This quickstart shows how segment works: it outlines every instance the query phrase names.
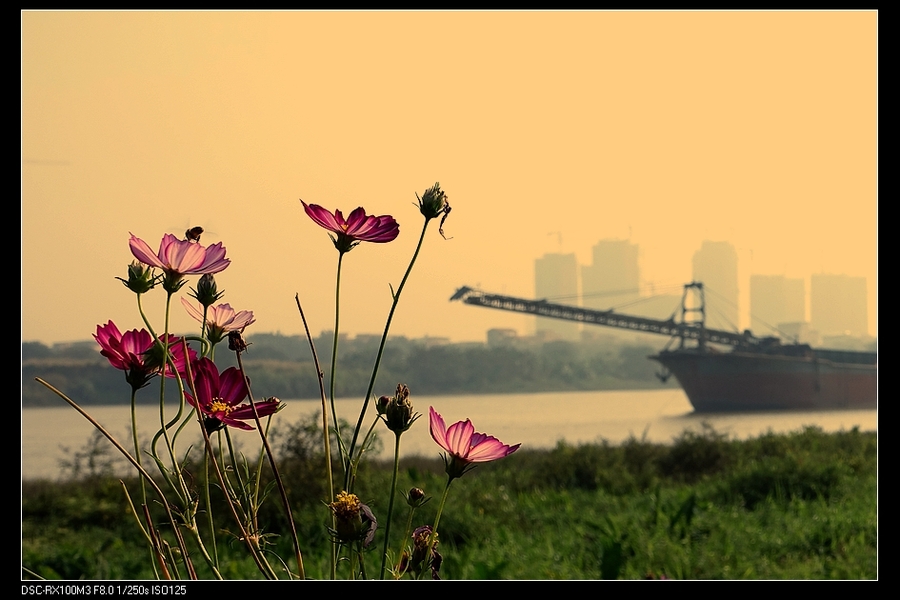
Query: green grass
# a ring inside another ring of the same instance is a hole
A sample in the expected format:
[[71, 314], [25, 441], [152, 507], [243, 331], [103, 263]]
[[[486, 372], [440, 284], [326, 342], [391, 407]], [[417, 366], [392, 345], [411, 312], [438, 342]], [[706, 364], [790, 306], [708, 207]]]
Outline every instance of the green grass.
[[[633, 439], [621, 445], [596, 444], [575, 446], [563, 444], [546, 451], [522, 450], [503, 460], [480, 467], [453, 482], [441, 521], [439, 549], [443, 555], [442, 577], [452, 579], [644, 579], [877, 579], [877, 435], [856, 430], [830, 434], [809, 428], [787, 435], [768, 434], [748, 441], [734, 441], [711, 430], [684, 434], [668, 446]], [[152, 578], [148, 551], [126, 509], [119, 482], [102, 477], [62, 483], [28, 482], [23, 483], [23, 567], [45, 578], [92, 579]], [[290, 451], [282, 459], [308, 574], [319, 579], [327, 574], [327, 513], [320, 488], [304, 474], [321, 471], [317, 456]], [[431, 523], [446, 481], [440, 461], [412, 459], [402, 461], [398, 488], [421, 487], [434, 499], [417, 512], [413, 527]], [[390, 474], [389, 464], [368, 464], [362, 469], [356, 491], [384, 524]], [[219, 534], [225, 577], [259, 579], [259, 574], [237, 540]], [[269, 532], [285, 532], [285, 522], [276, 498], [271, 498], [259, 517]], [[402, 501], [396, 503], [391, 547], [398, 548], [408, 509]], [[291, 556], [288, 536], [280, 536], [271, 548], [281, 556]], [[378, 549], [366, 558], [372, 575], [379, 564]], [[220, 529], [234, 529], [219, 508]], [[212, 576], [202, 564], [197, 564], [202, 577]], [[373, 548], [381, 549], [380, 528]]]

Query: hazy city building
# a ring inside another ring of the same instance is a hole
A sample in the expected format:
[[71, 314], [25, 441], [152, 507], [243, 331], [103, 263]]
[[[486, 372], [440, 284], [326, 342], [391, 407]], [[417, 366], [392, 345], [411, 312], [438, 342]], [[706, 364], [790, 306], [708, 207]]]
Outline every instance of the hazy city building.
[[867, 294], [866, 279], [862, 277], [854, 277], [845, 275], [813, 274], [811, 278], [810, 295], [810, 315], [811, 327], [819, 332], [821, 336], [846, 335], [859, 337], [868, 335]]
[[639, 297], [640, 273], [638, 263], [638, 246], [626, 240], [601, 240], [593, 248], [591, 265], [582, 267], [582, 305], [587, 308], [605, 310], [611, 308], [621, 308], [621, 312], [629, 313], [628, 305], [634, 303]]
[[518, 333], [515, 329], [509, 328], [493, 328], [486, 331], [487, 344], [491, 347], [509, 346], [518, 340]]
[[703, 283], [705, 290], [706, 324], [709, 328], [734, 331], [740, 330], [738, 305], [739, 301], [737, 268], [738, 262], [737, 252], [731, 243], [725, 242], [704, 241], [693, 257], [693, 279]]
[[[535, 299], [545, 299], [563, 304], [578, 305], [577, 263], [575, 254], [548, 253], [535, 261]], [[536, 317], [535, 333], [539, 335], [550, 338], [556, 337], [567, 340], [579, 340], [579, 323], [543, 317]]]
[[795, 325], [806, 321], [805, 298], [805, 284], [802, 278], [789, 278], [779, 275], [751, 275], [750, 280], [750, 328], [758, 335], [774, 335], [773, 327], [787, 336], [783, 325], [790, 323]]

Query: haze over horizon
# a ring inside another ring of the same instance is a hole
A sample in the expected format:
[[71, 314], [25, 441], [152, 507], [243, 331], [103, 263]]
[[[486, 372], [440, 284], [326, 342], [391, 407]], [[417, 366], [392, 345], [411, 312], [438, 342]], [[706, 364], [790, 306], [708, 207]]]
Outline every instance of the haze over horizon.
[[[22, 340], [48, 343], [89, 339], [98, 324], [113, 320], [122, 330], [142, 327], [133, 294], [114, 278], [126, 276], [129, 231], [156, 247], [163, 234], [204, 226], [203, 245], [223, 241], [232, 264], [216, 278], [234, 309], [255, 311], [251, 333], [302, 334], [293, 294], [299, 293], [313, 334], [332, 329], [336, 252], [326, 233], [306, 216], [298, 199], [348, 213], [360, 205], [370, 214], [392, 214], [400, 223], [400, 237], [389, 244], [360, 244], [343, 261], [341, 331], [352, 335], [379, 332], [422, 226], [414, 197], [439, 180], [453, 207], [441, 237], [433, 223], [392, 325], [393, 335], [479, 340], [494, 326], [530, 333], [534, 318], [448, 302], [460, 285], [533, 298], [535, 259], [548, 252], [575, 252], [580, 265], [590, 264], [592, 246], [602, 239], [628, 239], [641, 247], [641, 280], [659, 287], [691, 281], [691, 257], [704, 240], [728, 240], [738, 249], [742, 328], [747, 326], [750, 274], [802, 277], [824, 272], [867, 278], [869, 334], [877, 333], [877, 161], [878, 15], [877, 11], [503, 12], [108, 12], [26, 11], [22, 12]], [[154, 325], [163, 321], [164, 291], [154, 290], [143, 303]], [[176, 299], [171, 310], [173, 332], [195, 327]]]

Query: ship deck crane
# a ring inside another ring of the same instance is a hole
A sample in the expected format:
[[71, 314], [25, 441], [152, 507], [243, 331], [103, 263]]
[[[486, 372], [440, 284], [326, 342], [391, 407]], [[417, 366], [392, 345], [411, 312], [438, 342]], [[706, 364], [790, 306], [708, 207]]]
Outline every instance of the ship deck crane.
[[[705, 328], [705, 303], [702, 282], [692, 282], [684, 285], [680, 320], [676, 321], [674, 316], [667, 320], [659, 320], [616, 313], [612, 310], [598, 310], [550, 302], [545, 299], [533, 300], [485, 292], [466, 286], [460, 288], [451, 296], [450, 301], [460, 300], [467, 304], [539, 316], [626, 329], [669, 336], [680, 339], [683, 347], [685, 340], [695, 340], [701, 348], [710, 343], [741, 347], [780, 344], [778, 337], [756, 338], [749, 330], [739, 333]], [[699, 295], [699, 305], [688, 306], [688, 298], [694, 294]]]

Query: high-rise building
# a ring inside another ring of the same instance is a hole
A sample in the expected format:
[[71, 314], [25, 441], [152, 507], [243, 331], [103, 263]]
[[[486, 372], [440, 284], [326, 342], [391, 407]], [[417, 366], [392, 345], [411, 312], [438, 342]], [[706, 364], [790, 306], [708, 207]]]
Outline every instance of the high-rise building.
[[806, 321], [805, 310], [805, 285], [803, 279], [786, 277], [778, 275], [751, 275], [750, 280], [750, 309], [751, 317], [750, 328], [758, 335], [774, 335], [772, 328], [780, 330], [783, 324], [792, 323], [802, 323]]
[[867, 294], [866, 279], [862, 277], [853, 277], [845, 275], [813, 274], [811, 278], [810, 300], [811, 326], [823, 336], [843, 334], [859, 337], [868, 335]]
[[725, 242], [704, 241], [693, 257], [693, 280], [704, 283], [704, 292], [706, 312], [706, 326], [715, 329], [734, 331], [740, 330], [738, 300], [737, 252], [731, 243]]
[[[582, 267], [582, 303], [584, 307], [602, 310], [625, 307], [639, 298], [640, 274], [638, 264], [638, 246], [625, 240], [601, 240], [593, 248], [593, 261], [591, 265]], [[622, 312], [628, 313], [628, 308], [623, 308]]]
[[[575, 254], [548, 253], [535, 261], [535, 299], [545, 299], [562, 304], [578, 305], [577, 263]], [[577, 340], [579, 336], [579, 323], [571, 321], [541, 317], [536, 317], [536, 334], [568, 340]]]

